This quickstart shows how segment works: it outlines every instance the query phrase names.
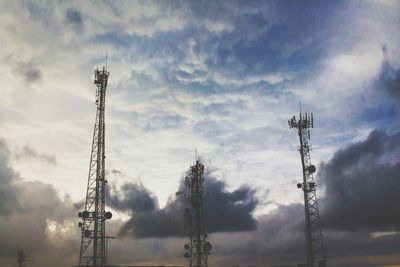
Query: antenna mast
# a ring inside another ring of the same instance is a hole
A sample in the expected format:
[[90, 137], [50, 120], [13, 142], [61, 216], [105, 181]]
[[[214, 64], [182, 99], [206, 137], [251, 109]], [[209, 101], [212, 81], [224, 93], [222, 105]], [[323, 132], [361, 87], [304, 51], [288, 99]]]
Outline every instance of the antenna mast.
[[18, 267], [26, 267], [26, 264], [25, 263], [29, 261], [34, 261], [33, 257], [25, 255], [24, 250], [20, 250], [22, 251], [19, 251], [17, 255], [17, 259]]
[[107, 182], [105, 178], [105, 101], [106, 91], [109, 73], [104, 66], [102, 70], [96, 69], [94, 72], [95, 78], [94, 83], [96, 86], [96, 101], [97, 109], [93, 137], [89, 169], [86, 198], [84, 211], [78, 213], [78, 215], [83, 221], [78, 223], [81, 230], [81, 242], [79, 262], [79, 266], [103, 266], [107, 264], [106, 246], [105, 223], [106, 219], [111, 219], [112, 215], [111, 212], [105, 212], [105, 187]]
[[190, 267], [207, 267], [207, 259], [211, 249], [211, 243], [207, 241], [207, 235], [205, 231], [204, 214], [204, 198], [203, 194], [204, 190], [203, 183], [204, 185], [204, 165], [200, 163], [196, 156], [196, 165], [191, 166], [185, 178], [185, 184], [189, 191], [188, 199], [189, 207], [185, 209], [184, 218], [184, 224], [186, 233], [190, 240], [189, 243], [184, 245], [185, 251], [184, 257], [188, 259]]
[[302, 189], [304, 193], [305, 213], [305, 231], [307, 246], [307, 267], [326, 267], [326, 259], [319, 213], [316, 192], [316, 185], [314, 181], [313, 174], [316, 170], [315, 166], [311, 164], [311, 159], [310, 155], [311, 145], [309, 144], [310, 136], [309, 128], [313, 128], [313, 114], [302, 114], [300, 110], [300, 117], [297, 121], [295, 115], [288, 121], [290, 129], [297, 128], [300, 141], [300, 146], [298, 147], [301, 157], [303, 176], [303, 183], [298, 183], [297, 187]]
[[106, 52], [105, 65], [105, 70], [107, 70], [108, 56], [108, 52]]

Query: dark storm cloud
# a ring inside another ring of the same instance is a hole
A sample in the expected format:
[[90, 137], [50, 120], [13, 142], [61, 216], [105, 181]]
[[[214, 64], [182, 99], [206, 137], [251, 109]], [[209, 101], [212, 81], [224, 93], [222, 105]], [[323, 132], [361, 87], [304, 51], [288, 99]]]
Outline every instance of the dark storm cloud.
[[256, 221], [253, 217], [252, 214], [259, 202], [255, 196], [256, 190], [250, 187], [245, 185], [231, 192], [227, 191], [225, 182], [208, 176], [205, 181], [205, 191], [207, 195], [206, 200], [206, 227], [209, 232], [229, 232], [255, 230], [257, 226]]
[[381, 230], [400, 229], [400, 213], [396, 211], [396, 205], [400, 200], [400, 194], [398, 194], [398, 188], [400, 188], [400, 181], [399, 177], [400, 169], [400, 133], [396, 133], [391, 135], [379, 130], [375, 130], [369, 134], [368, 138], [364, 141], [352, 144], [343, 149], [336, 152], [331, 160], [326, 163], [322, 163], [319, 176], [326, 188], [326, 196], [322, 201], [322, 211], [324, 224], [330, 228], [347, 230], [368, 229]]
[[[297, 263], [305, 262], [306, 248], [306, 240], [304, 232], [305, 227], [304, 218], [304, 204], [279, 205], [276, 210], [268, 214], [258, 217], [258, 229], [250, 232], [232, 234], [231, 236], [221, 236], [218, 234], [211, 236], [213, 244], [213, 255], [222, 255], [225, 257], [224, 264], [229, 265], [280, 265], [286, 264], [289, 266], [296, 266]], [[374, 256], [392, 253], [397, 253], [396, 247], [400, 245], [400, 234], [374, 235], [369, 231], [358, 230], [354, 231], [349, 231], [337, 230], [326, 227], [323, 229], [324, 241], [330, 266], [344, 267], [353, 266], [380, 266], [391, 263], [391, 260], [383, 261], [379, 264], [367, 265], [374, 262]], [[343, 260], [346, 257], [359, 257], [354, 260], [354, 265], [350, 265], [348, 261]], [[338, 258], [342, 257], [342, 263]]]
[[[389, 134], [379, 130], [371, 132], [365, 140], [351, 144], [336, 152], [330, 161], [321, 164], [318, 176], [321, 188], [325, 189], [325, 196], [319, 199], [321, 219], [326, 249], [329, 259], [337, 257], [358, 257], [354, 266], [365, 266], [374, 262], [375, 266], [393, 263], [391, 259], [384, 260], [372, 257], [364, 258], [372, 255], [385, 255], [398, 252], [395, 248], [400, 245], [400, 234], [396, 233], [400, 228], [400, 214], [397, 210], [397, 204], [400, 200], [398, 192], [400, 185], [399, 175], [400, 171], [400, 133]], [[247, 236], [233, 237], [227, 246], [225, 242], [221, 248], [216, 240], [214, 253], [236, 257], [232, 263], [265, 262], [266, 260], [273, 264], [283, 263], [304, 262], [304, 258], [306, 245], [304, 231], [305, 225], [303, 204], [281, 205], [275, 210], [258, 218], [258, 229]], [[336, 260], [335, 266], [349, 266], [349, 262]]]
[[239, 265], [247, 266], [251, 265], [272, 266], [270, 265], [289, 266], [296, 266], [297, 263], [305, 262], [305, 249], [306, 245], [304, 231], [304, 205], [295, 203], [297, 204], [279, 205], [276, 209], [269, 213], [258, 218], [258, 228], [254, 231], [241, 233], [228, 237], [223, 237], [222, 240], [217, 239], [213, 240], [213, 254], [222, 255], [226, 257], [226, 265]]
[[16, 158], [19, 159], [33, 159], [45, 162], [52, 165], [57, 165], [57, 161], [54, 155], [48, 155], [37, 152], [33, 147], [29, 145], [25, 145], [22, 149], [22, 151], [16, 155]]
[[126, 183], [119, 189], [113, 187], [108, 197], [110, 207], [122, 211], [127, 212], [132, 216], [119, 230], [119, 236], [130, 235], [140, 238], [155, 237], [180, 236], [183, 235], [183, 225], [182, 221], [183, 217], [183, 207], [179, 199], [170, 199], [163, 209], [159, 209], [157, 200], [155, 196], [141, 184], [136, 184]]
[[256, 240], [254, 243], [253, 247], [257, 247], [258, 258], [266, 252], [262, 251], [268, 251], [268, 257], [275, 260], [277, 262], [283, 262], [288, 259], [301, 260], [303, 255], [305, 242], [304, 239], [304, 207], [300, 204], [293, 204], [289, 205], [281, 205], [275, 210], [269, 214], [261, 216], [258, 220], [259, 229], [254, 233]]
[[53, 186], [51, 185], [36, 181], [24, 181], [15, 173], [10, 165], [10, 153], [7, 148], [5, 141], [0, 139], [0, 237], [0, 256], [4, 258], [14, 258], [16, 252], [23, 248], [32, 253], [42, 251], [49, 247], [46, 231], [48, 220], [52, 220], [61, 223], [76, 212], [69, 198], [61, 199]]
[[152, 211], [157, 208], [157, 201], [156, 197], [151, 194], [142, 184], [136, 184], [126, 183], [117, 191], [115, 187], [112, 189], [112, 194], [109, 198], [109, 205], [114, 208], [118, 210], [125, 211], [131, 211], [133, 214], [143, 212]]
[[74, 8], [69, 8], [66, 13], [66, 19], [68, 23], [69, 24], [76, 30], [80, 30], [83, 28], [84, 24], [82, 16], [82, 13], [78, 10]]
[[134, 213], [130, 219], [121, 228], [119, 232], [120, 235], [130, 235], [139, 238], [159, 237], [158, 238], [177, 236], [184, 236], [183, 227], [183, 207], [181, 202], [172, 200], [168, 202], [165, 208], [161, 209], [155, 209], [151, 211], [140, 212]]
[[17, 191], [14, 185], [17, 179], [16, 175], [9, 165], [9, 155], [10, 153], [7, 148], [4, 140], [0, 139], [0, 214], [6, 215], [15, 209], [15, 205], [17, 198]]
[[382, 65], [381, 69], [380, 74], [377, 80], [377, 85], [380, 90], [384, 90], [392, 97], [396, 100], [397, 104], [400, 104], [400, 69], [397, 69], [392, 66], [387, 60], [385, 60]]
[[[184, 236], [183, 221], [183, 211], [186, 205], [184, 193], [186, 190], [181, 182], [179, 193], [175, 198], [170, 198], [165, 207], [160, 209], [157, 204], [157, 199], [145, 188], [141, 185], [135, 184], [126, 184], [118, 191], [114, 189], [110, 195], [110, 206], [118, 210], [124, 211], [128, 211], [132, 216], [120, 230], [121, 235], [129, 234], [140, 238], [155, 237]], [[259, 203], [255, 195], [255, 190], [247, 186], [243, 186], [232, 192], [227, 191], [225, 183], [212, 177], [205, 177], [206, 207], [206, 228], [209, 233], [216, 232], [225, 232], [246, 231], [256, 229], [256, 221], [251, 214]]]

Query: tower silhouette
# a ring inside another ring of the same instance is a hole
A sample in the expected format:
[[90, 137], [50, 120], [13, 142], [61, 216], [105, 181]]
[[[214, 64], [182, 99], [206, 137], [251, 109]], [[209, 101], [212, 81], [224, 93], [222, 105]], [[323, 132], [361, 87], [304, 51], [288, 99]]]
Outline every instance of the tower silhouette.
[[79, 266], [103, 266], [107, 264], [106, 245], [105, 221], [112, 218], [111, 212], [105, 212], [105, 187], [107, 182], [105, 177], [105, 103], [106, 91], [109, 73], [104, 66], [102, 70], [96, 69], [94, 72], [95, 78], [94, 83], [96, 86], [96, 101], [97, 109], [92, 142], [86, 198], [84, 210], [77, 215], [83, 220], [79, 224], [81, 231], [81, 241], [79, 262]]
[[204, 166], [197, 158], [195, 165], [191, 166], [185, 178], [185, 184], [189, 192], [187, 199], [189, 204], [184, 213], [184, 224], [187, 236], [189, 237], [189, 243], [184, 245], [185, 251], [184, 257], [188, 259], [190, 267], [207, 267], [208, 256], [211, 250], [211, 243], [207, 241], [207, 235], [205, 230], [204, 213]]
[[288, 121], [290, 129], [296, 128], [299, 136], [300, 144], [298, 148], [301, 156], [303, 178], [303, 182], [296, 184], [298, 188], [303, 190], [304, 194], [305, 220], [305, 232], [307, 247], [307, 267], [326, 267], [326, 259], [320, 220], [316, 191], [316, 185], [313, 176], [316, 170], [315, 166], [311, 164], [311, 158], [310, 154], [311, 146], [309, 143], [310, 139], [310, 128], [313, 128], [313, 114], [302, 114], [300, 110], [299, 119], [294, 116]]

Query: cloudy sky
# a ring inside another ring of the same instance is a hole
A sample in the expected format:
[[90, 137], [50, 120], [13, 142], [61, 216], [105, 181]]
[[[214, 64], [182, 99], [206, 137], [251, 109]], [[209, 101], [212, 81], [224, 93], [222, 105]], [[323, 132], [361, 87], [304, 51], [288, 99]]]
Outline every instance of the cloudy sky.
[[329, 266], [400, 266], [400, 193], [400, 120], [400, 1], [61, 1], [0, 1], [0, 95], [0, 266], [15, 266], [17, 252], [22, 249], [36, 259], [30, 266], [70, 266], [77, 264], [80, 241], [76, 215], [85, 196], [91, 143], [96, 108], [93, 70], [104, 65], [106, 52], [110, 74], [106, 102], [106, 162], [109, 185], [109, 207], [116, 215], [107, 227], [109, 234], [118, 236], [117, 240], [110, 241], [110, 260], [117, 264], [186, 264], [183, 254], [181, 199], [174, 194], [182, 187], [181, 177], [195, 159], [195, 148], [207, 169], [208, 212], [207, 223], [213, 248], [210, 260], [211, 266], [294, 264], [305, 260], [304, 218], [301, 192], [295, 187], [301, 176], [297, 135], [287, 126], [287, 120], [299, 111], [299, 100], [303, 111], [314, 113], [314, 127], [311, 134], [313, 164], [317, 166], [318, 195]]

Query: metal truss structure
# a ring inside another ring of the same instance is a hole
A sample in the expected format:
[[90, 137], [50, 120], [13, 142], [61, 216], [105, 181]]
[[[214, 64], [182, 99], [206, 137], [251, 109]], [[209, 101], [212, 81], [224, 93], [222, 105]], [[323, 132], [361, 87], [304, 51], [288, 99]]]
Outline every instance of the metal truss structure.
[[290, 129], [297, 128], [300, 141], [300, 146], [298, 147], [301, 157], [303, 176], [303, 183], [297, 184], [297, 187], [302, 189], [304, 193], [305, 219], [305, 231], [307, 246], [307, 267], [326, 267], [326, 259], [320, 220], [316, 192], [316, 185], [314, 181], [313, 174], [316, 170], [315, 166], [311, 164], [311, 160], [310, 153], [311, 147], [309, 143], [310, 137], [310, 128], [313, 128], [313, 114], [302, 114], [300, 111], [300, 117], [298, 121], [294, 115], [288, 122]]
[[22, 251], [19, 251], [17, 255], [17, 259], [18, 267], [26, 267], [26, 262], [30, 262], [34, 261], [33, 257], [25, 255], [24, 250], [20, 250]]
[[184, 257], [188, 259], [190, 267], [207, 267], [207, 260], [211, 250], [211, 243], [207, 241], [207, 235], [205, 230], [204, 215], [204, 165], [198, 160], [196, 160], [196, 165], [191, 166], [185, 178], [185, 185], [189, 192], [188, 196], [187, 196], [189, 207], [185, 209], [184, 218], [184, 222], [186, 233], [190, 240], [190, 243], [184, 245], [185, 251]]
[[79, 266], [103, 266], [107, 265], [105, 223], [106, 219], [111, 219], [112, 215], [111, 212], [105, 212], [105, 187], [107, 182], [105, 178], [105, 103], [106, 91], [109, 73], [104, 66], [102, 70], [96, 69], [94, 72], [95, 78], [94, 83], [96, 86], [96, 100], [97, 110], [94, 128], [88, 178], [86, 199], [84, 209], [85, 210], [77, 214], [82, 220], [79, 224], [81, 231], [81, 241], [79, 262]]

